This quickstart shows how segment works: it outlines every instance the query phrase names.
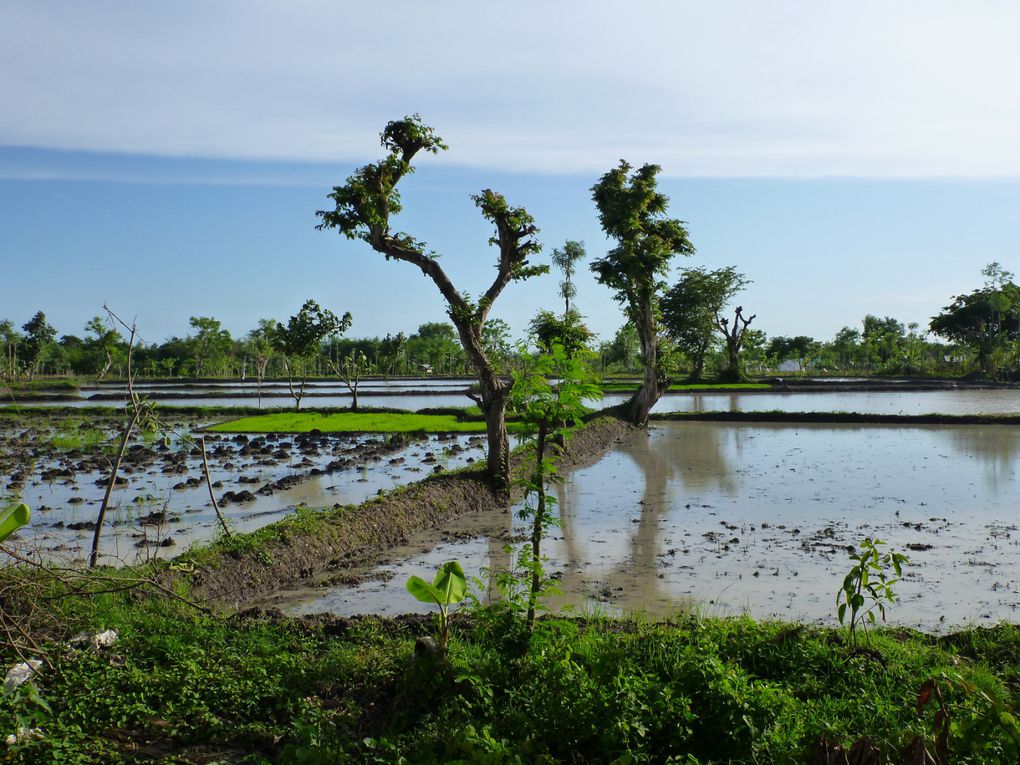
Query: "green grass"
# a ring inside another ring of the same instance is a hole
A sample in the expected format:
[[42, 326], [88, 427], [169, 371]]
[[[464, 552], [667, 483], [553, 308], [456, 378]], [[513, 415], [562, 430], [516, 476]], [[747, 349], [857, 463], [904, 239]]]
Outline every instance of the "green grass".
[[12, 381], [6, 384], [15, 392], [63, 392], [68, 393], [76, 391], [80, 388], [80, 381], [73, 379], [45, 379]]
[[[496, 607], [455, 617], [448, 666], [413, 659], [415, 640], [433, 629], [430, 620], [291, 621], [269, 614], [235, 618], [205, 617], [174, 601], [145, 599], [123, 591], [45, 601], [59, 618], [63, 633], [42, 647], [53, 668], [44, 668], [33, 683], [36, 693], [0, 694], [0, 717], [11, 731], [17, 722], [44, 730], [44, 738], [5, 751], [5, 762], [126, 763], [130, 762], [315, 763], [360, 762], [613, 763], [802, 763], [819, 734], [845, 746], [867, 734], [885, 753], [899, 752], [915, 734], [932, 742], [933, 708], [915, 716], [916, 693], [928, 677], [959, 676], [973, 686], [941, 685], [952, 707], [951, 762], [1013, 763], [1017, 754], [996, 721], [987, 717], [992, 701], [1017, 709], [1018, 628], [1007, 624], [940, 639], [904, 630], [875, 631], [868, 652], [850, 649], [843, 631], [737, 619], [682, 617], [670, 625], [611, 620], [541, 619], [529, 641], [519, 619]], [[121, 637], [112, 649], [68, 651], [64, 641], [78, 630], [97, 631], [113, 628]], [[976, 732], [967, 724], [983, 715], [990, 726]], [[7, 667], [17, 659], [5, 645], [0, 656]]]
[[307, 412], [288, 412], [246, 417], [218, 424], [208, 428], [212, 431], [243, 433], [301, 433], [317, 430], [327, 433], [389, 433], [412, 432], [441, 433], [459, 432], [470, 433], [485, 433], [484, 421], [461, 421], [453, 414], [445, 415], [381, 412], [351, 412], [329, 413]]

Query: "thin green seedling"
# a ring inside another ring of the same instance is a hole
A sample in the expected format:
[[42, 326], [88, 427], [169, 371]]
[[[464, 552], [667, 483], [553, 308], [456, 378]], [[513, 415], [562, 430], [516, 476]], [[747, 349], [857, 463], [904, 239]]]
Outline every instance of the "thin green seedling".
[[[892, 606], [897, 599], [893, 586], [901, 580], [903, 564], [910, 562], [906, 555], [892, 550], [885, 550], [886, 544], [882, 540], [867, 538], [861, 543], [861, 550], [850, 554], [850, 560], [854, 562], [844, 579], [836, 598], [837, 616], [841, 625], [848, 624], [851, 644], [857, 647], [856, 630], [859, 625], [867, 638], [868, 625], [875, 625], [879, 617], [885, 621], [887, 607]], [[895, 576], [889, 575], [890, 568]]]
[[406, 584], [407, 589], [418, 601], [437, 604], [440, 610], [437, 638], [441, 650], [445, 653], [449, 639], [449, 607], [465, 599], [468, 586], [463, 569], [458, 561], [450, 561], [441, 565], [431, 584], [417, 575], [411, 575]]

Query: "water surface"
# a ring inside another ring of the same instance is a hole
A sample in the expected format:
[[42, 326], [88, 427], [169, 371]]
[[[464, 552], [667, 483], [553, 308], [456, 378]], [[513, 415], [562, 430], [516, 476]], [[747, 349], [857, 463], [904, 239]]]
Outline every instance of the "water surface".
[[[661, 423], [611, 452], [593, 466], [570, 473], [559, 489], [561, 524], [545, 545], [564, 594], [551, 606], [667, 616], [692, 605], [709, 614], [751, 613], [754, 617], [833, 622], [836, 592], [849, 565], [848, 552], [866, 536], [877, 537], [908, 553], [912, 561], [899, 588], [902, 600], [890, 613], [891, 621], [931, 630], [1015, 617], [1020, 604], [1020, 537], [1018, 533], [1020, 429], [1009, 426], [912, 427], [691, 423]], [[397, 613], [420, 607], [402, 590], [409, 574], [432, 571], [442, 561], [458, 558], [470, 573], [507, 567], [506, 540], [524, 532], [511, 514], [473, 520], [488, 533], [465, 540], [450, 541], [370, 573], [372, 579], [358, 588], [311, 594], [290, 603], [295, 614], [315, 611]]]

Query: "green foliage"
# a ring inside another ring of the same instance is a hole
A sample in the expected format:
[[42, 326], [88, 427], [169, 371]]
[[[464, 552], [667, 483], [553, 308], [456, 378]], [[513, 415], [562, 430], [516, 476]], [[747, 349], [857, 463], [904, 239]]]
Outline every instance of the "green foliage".
[[565, 300], [564, 316], [571, 314], [571, 301], [576, 295], [576, 286], [573, 281], [576, 264], [585, 258], [586, 254], [583, 242], [568, 240], [563, 247], [554, 249], [551, 254], [551, 259], [554, 265], [562, 271], [564, 277], [560, 284], [560, 295]]
[[529, 324], [529, 331], [540, 351], [546, 353], [550, 352], [554, 343], [559, 343], [568, 355], [574, 355], [583, 350], [588, 349], [594, 335], [583, 322], [580, 314], [575, 310], [571, 310], [561, 315], [545, 309], [539, 311]]
[[728, 333], [728, 321], [721, 316], [727, 304], [750, 282], [732, 266], [711, 271], [701, 268], [682, 269], [680, 280], [664, 294], [662, 301], [662, 321], [667, 334], [692, 361], [692, 379], [700, 379], [703, 373], [706, 353], [710, 348], [717, 332]]
[[534, 468], [524, 480], [525, 499], [518, 517], [532, 522], [531, 552], [518, 556], [518, 561], [525, 569], [531, 581], [527, 619], [528, 631], [533, 628], [538, 598], [547, 586], [543, 572], [541, 552], [541, 541], [548, 527], [557, 523], [554, 497], [546, 493], [546, 481], [557, 479], [556, 463], [549, 449], [554, 442], [561, 443], [570, 437], [570, 428], [579, 423], [586, 412], [585, 400], [601, 398], [601, 392], [594, 374], [587, 363], [591, 355], [579, 349], [569, 354], [560, 341], [553, 340], [548, 352], [539, 354], [531, 366], [515, 372], [509, 407], [518, 418], [520, 435], [525, 442], [534, 445]]
[[439, 618], [438, 641], [441, 649], [445, 652], [448, 646], [449, 634], [449, 607], [464, 600], [467, 592], [467, 581], [463, 570], [458, 561], [450, 561], [440, 566], [431, 584], [417, 575], [413, 575], [407, 580], [406, 588], [418, 601], [437, 604], [440, 610]]
[[928, 762], [948, 762], [952, 751], [958, 761], [981, 763], [985, 765], [1004, 765], [1020, 762], [1020, 718], [1014, 708], [995, 691], [983, 688], [954, 671], [941, 673], [925, 682], [918, 691], [915, 708], [919, 717], [929, 708], [934, 708], [931, 736], [917, 736], [912, 743], [915, 752], [923, 749], [929, 758]]
[[0, 511], [0, 544], [19, 529], [28, 524], [30, 520], [30, 511], [27, 505], [23, 503], [14, 503]]
[[[836, 599], [837, 613], [840, 624], [848, 624], [852, 643], [856, 646], [856, 629], [859, 624], [867, 636], [867, 625], [876, 623], [876, 611], [884, 622], [886, 607], [896, 603], [896, 596], [893, 587], [902, 575], [902, 565], [909, 560], [904, 554], [885, 549], [885, 542], [866, 538], [861, 545], [861, 549], [850, 554], [851, 561], [855, 561], [844, 579]], [[890, 568], [896, 576], [890, 576]]]
[[951, 304], [943, 308], [941, 313], [932, 319], [929, 325], [931, 332], [971, 348], [976, 352], [981, 371], [994, 375], [999, 365], [995, 356], [1020, 340], [1020, 287], [1010, 282], [997, 288], [989, 286], [966, 294], [956, 296]]
[[[948, 741], [952, 762], [1015, 763], [1013, 706], [1007, 678], [1019, 676], [1020, 630], [1008, 624], [938, 640], [906, 631], [873, 631], [872, 642], [882, 661], [849, 649], [830, 630], [740, 619], [682, 618], [669, 624], [553, 619], [538, 621], [530, 641], [519, 642], [520, 624], [486, 610], [458, 620], [457, 640], [449, 644], [448, 668], [432, 687], [419, 684], [411, 657], [422, 627], [415, 621], [370, 618], [291, 620], [266, 612], [219, 619], [200, 616], [178, 603], [108, 590], [102, 594], [52, 599], [67, 635], [115, 628], [121, 637], [111, 651], [69, 650], [63, 640], [42, 646], [53, 665], [17, 694], [0, 694], [0, 718], [41, 728], [45, 736], [5, 751], [6, 761], [23, 765], [43, 762], [128, 763], [151, 751], [163, 761], [205, 761], [211, 751], [222, 761], [318, 763], [347, 762], [463, 762], [802, 763], [811, 744], [822, 733], [844, 745], [869, 735], [892, 761], [916, 735], [932, 749], [940, 729], [934, 720], [944, 701], [949, 720]], [[933, 678], [935, 686], [921, 686], [917, 707], [905, 691], [918, 688], [920, 678]], [[1, 657], [7, 665], [15, 658], [6, 646]]]
[[593, 261], [591, 268], [599, 282], [614, 290], [616, 299], [627, 309], [628, 318], [637, 323], [640, 312], [657, 302], [657, 294], [663, 285], [660, 278], [667, 274], [670, 260], [677, 255], [693, 256], [694, 250], [683, 222], [666, 216], [668, 197], [658, 191], [656, 177], [661, 169], [658, 165], [646, 164], [631, 174], [632, 165], [622, 160], [617, 167], [604, 174], [592, 188], [592, 197], [598, 210], [600, 222], [605, 233], [618, 242], [604, 257]]

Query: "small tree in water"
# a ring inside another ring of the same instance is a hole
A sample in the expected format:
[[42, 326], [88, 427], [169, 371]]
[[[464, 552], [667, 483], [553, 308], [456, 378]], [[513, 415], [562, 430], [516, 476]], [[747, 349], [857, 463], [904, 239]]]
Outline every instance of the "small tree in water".
[[527, 628], [529, 632], [533, 629], [538, 598], [548, 582], [543, 573], [541, 543], [549, 527], [559, 523], [554, 511], [556, 499], [546, 493], [547, 482], [558, 479], [556, 465], [551, 453], [554, 445], [561, 444], [571, 435], [570, 428], [580, 422], [586, 411], [584, 400], [601, 398], [601, 391], [588, 363], [591, 354], [580, 350], [568, 355], [561, 343], [553, 342], [546, 353], [541, 353], [529, 369], [514, 373], [514, 383], [510, 398], [511, 410], [520, 417], [522, 438], [534, 446], [534, 465], [530, 475], [524, 482], [526, 497], [518, 517], [532, 522], [530, 548], [521, 558], [530, 574], [530, 585], [527, 616]]

